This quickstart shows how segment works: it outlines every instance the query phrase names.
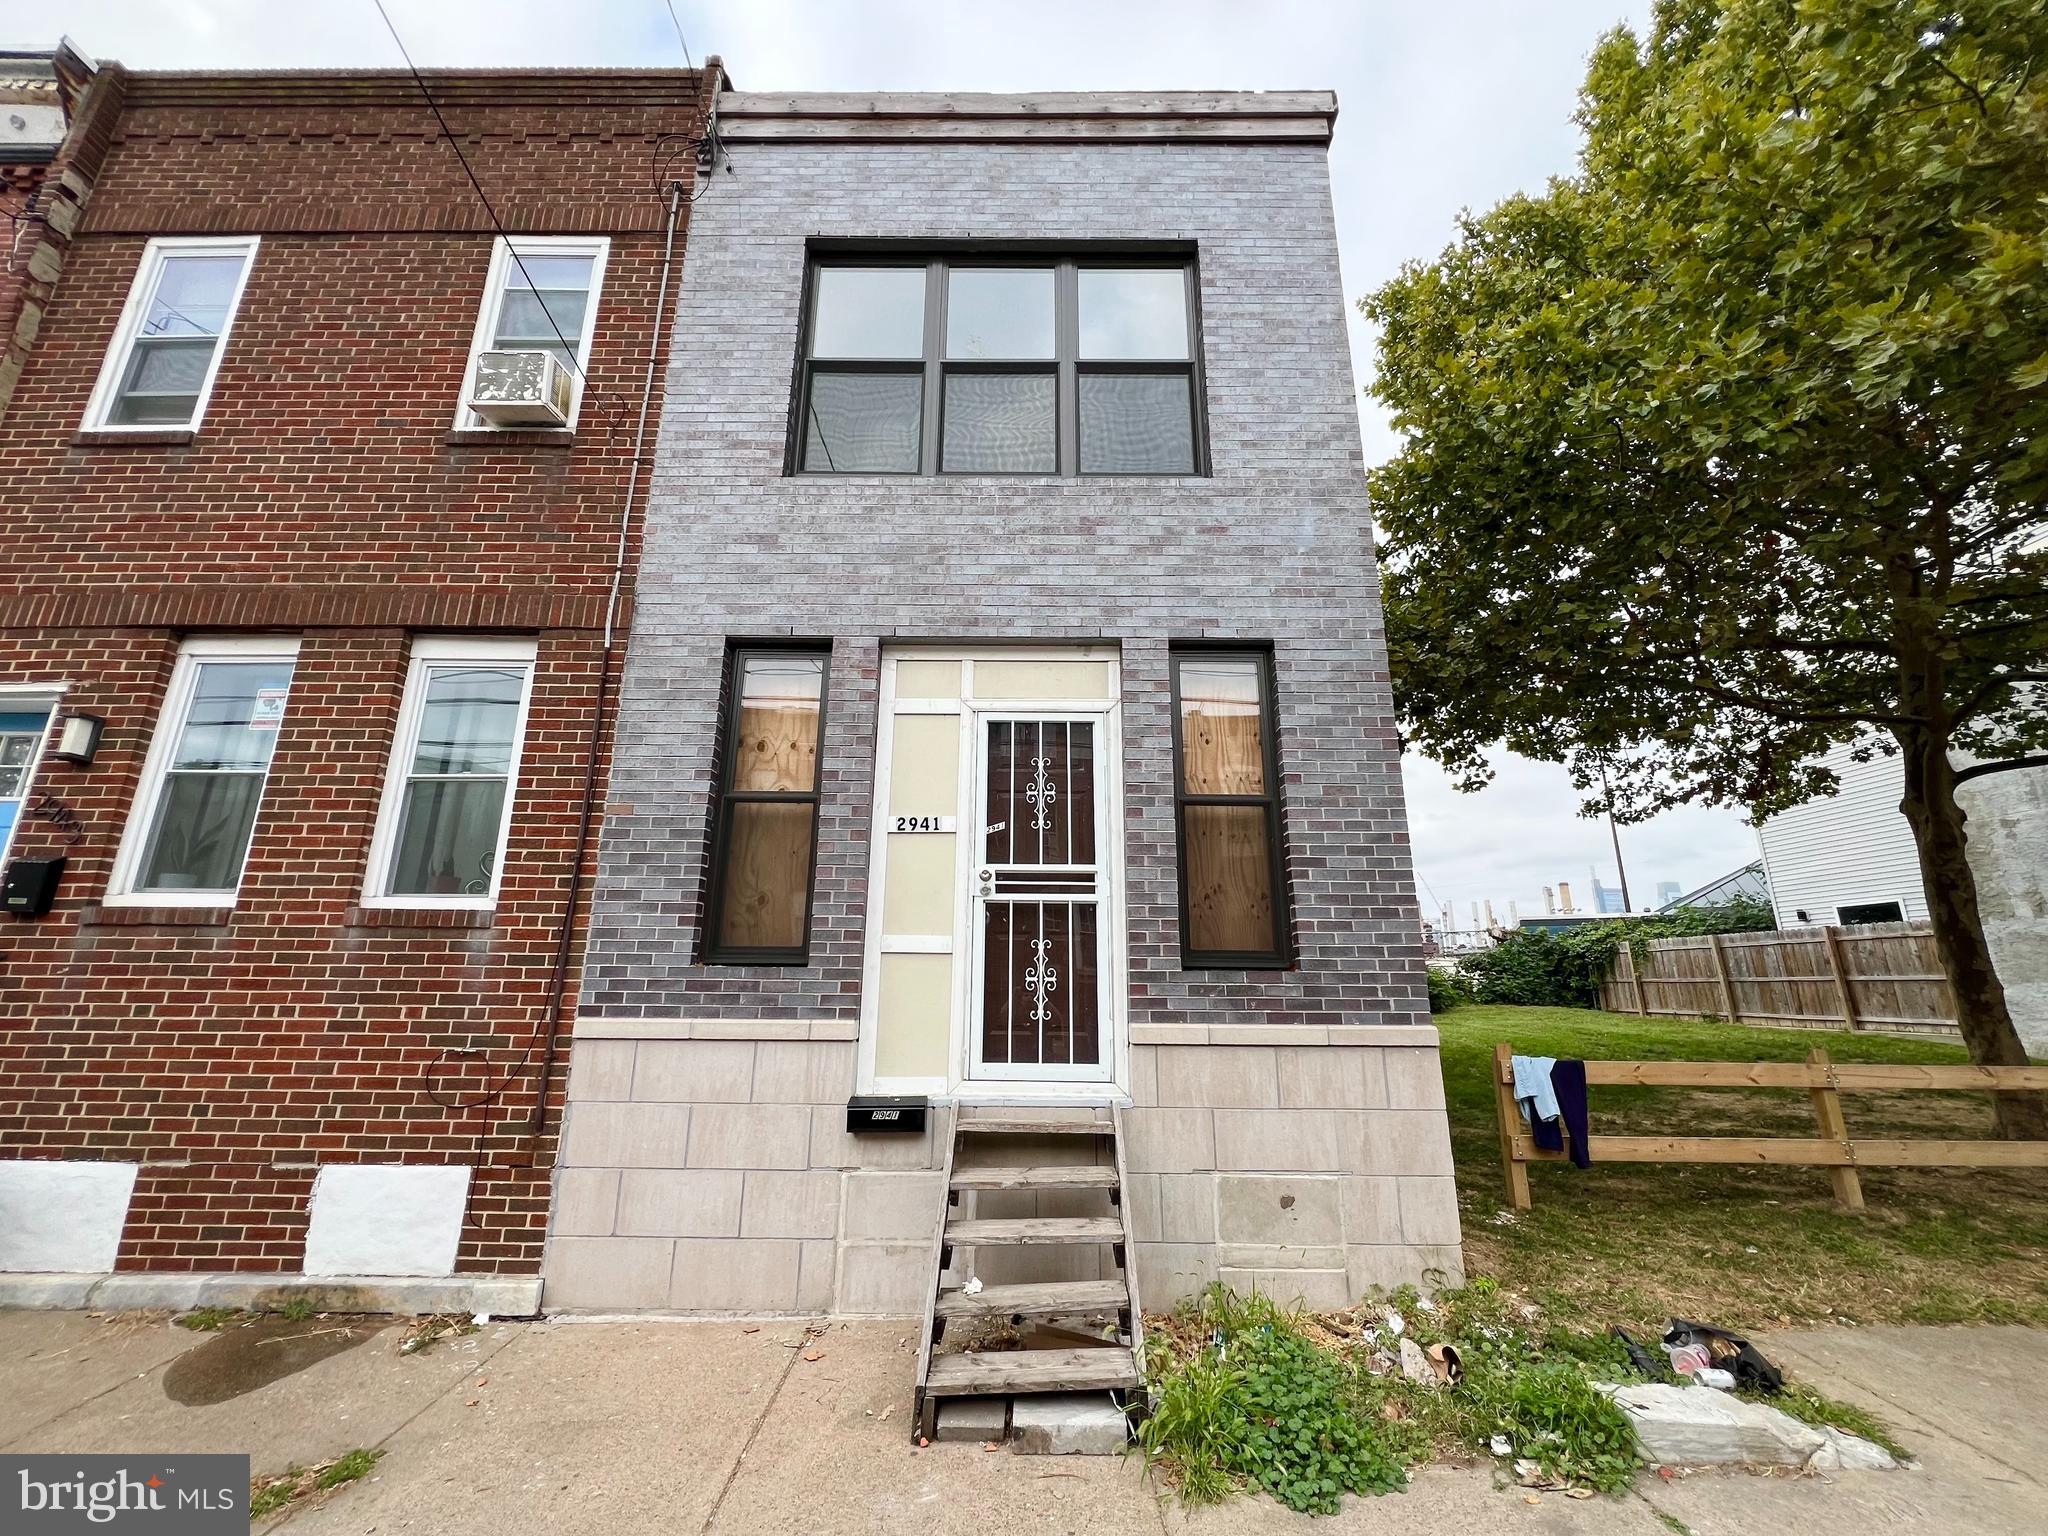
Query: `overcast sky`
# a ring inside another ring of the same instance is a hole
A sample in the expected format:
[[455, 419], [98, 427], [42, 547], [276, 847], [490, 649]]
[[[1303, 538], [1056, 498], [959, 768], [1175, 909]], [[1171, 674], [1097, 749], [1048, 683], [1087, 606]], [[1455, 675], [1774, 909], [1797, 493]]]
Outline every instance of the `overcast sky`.
[[[673, 0], [693, 57], [716, 51], [741, 89], [903, 89], [1334, 88], [1341, 104], [1332, 163], [1346, 294], [1354, 299], [1394, 274], [1403, 260], [1434, 255], [1452, 235], [1454, 217], [1571, 168], [1578, 141], [1570, 116], [1589, 49], [1617, 21], [1642, 25], [1649, 0], [1442, 0], [1432, 5], [1366, 0], [937, 0]], [[1541, 887], [1566, 880], [1586, 905], [1590, 867], [1612, 884], [1614, 862], [1603, 823], [1575, 818], [1576, 801], [1561, 767], [1505, 758], [1496, 785], [1476, 797], [1458, 794], [1434, 765], [1411, 758], [1405, 766], [1425, 914], [1454, 902], [1462, 925], [1474, 900], [1541, 911]], [[370, 0], [57, 0], [34, 19], [61, 27], [87, 52], [138, 67], [393, 66], [400, 62]], [[421, 65], [677, 65], [682, 51], [663, 0], [385, 0]], [[1622, 833], [1632, 890], [1640, 906], [1661, 879], [1699, 885], [1757, 856], [1754, 834], [1735, 811], [1681, 811]], [[1377, 407], [1360, 398], [1368, 462], [1386, 459], [1398, 445]], [[1371, 375], [1371, 338], [1354, 312], [1350, 345], [1361, 386]], [[6, 35], [0, 44], [45, 44], [54, 38]]]

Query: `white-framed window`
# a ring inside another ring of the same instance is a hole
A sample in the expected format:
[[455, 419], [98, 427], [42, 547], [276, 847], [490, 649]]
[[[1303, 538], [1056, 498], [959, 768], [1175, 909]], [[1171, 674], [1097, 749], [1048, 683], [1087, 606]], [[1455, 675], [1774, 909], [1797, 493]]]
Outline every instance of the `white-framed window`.
[[298, 648], [295, 636], [195, 637], [183, 645], [144, 765], [140, 787], [116, 861], [108, 901], [144, 905], [227, 905], [237, 895], [287, 704]]
[[160, 238], [149, 241], [87, 409], [85, 426], [91, 430], [140, 431], [197, 428], [202, 420], [259, 244], [257, 236], [226, 238]]
[[490, 425], [467, 408], [479, 356], [486, 351], [545, 351], [557, 357], [573, 377], [570, 418], [566, 431], [574, 428], [584, 394], [583, 370], [590, 354], [610, 242], [606, 237], [518, 237], [496, 239], [484, 296], [466, 370], [455, 424], [458, 429], [488, 429]]
[[495, 901], [515, 798], [536, 654], [533, 640], [453, 638], [416, 639], [362, 897], [364, 906], [490, 908]]
[[28, 810], [36, 776], [47, 746], [62, 688], [35, 686], [0, 685], [0, 867], [10, 856], [17, 828]]

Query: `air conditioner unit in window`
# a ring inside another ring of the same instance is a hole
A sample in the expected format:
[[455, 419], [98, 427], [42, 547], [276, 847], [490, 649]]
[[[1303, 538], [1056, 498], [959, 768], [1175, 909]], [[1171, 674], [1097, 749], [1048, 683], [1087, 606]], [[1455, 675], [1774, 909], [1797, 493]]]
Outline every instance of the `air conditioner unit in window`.
[[573, 383], [569, 370], [551, 353], [540, 351], [485, 351], [480, 355], [475, 368], [469, 408], [492, 426], [565, 427], [570, 419]]

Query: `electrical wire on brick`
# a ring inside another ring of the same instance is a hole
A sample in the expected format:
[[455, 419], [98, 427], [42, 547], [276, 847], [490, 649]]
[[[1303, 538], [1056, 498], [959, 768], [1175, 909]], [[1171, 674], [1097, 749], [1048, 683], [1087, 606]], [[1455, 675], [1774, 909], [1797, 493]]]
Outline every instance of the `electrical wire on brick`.
[[[516, 245], [503, 224], [440, 107], [391, 18], [382, 0], [372, 0], [435, 120], [498, 235], [530, 289], [538, 297], [540, 290], [533, 280]], [[560, 329], [547, 303], [543, 300], [539, 305], [584, 388], [586, 398], [599, 404], [614, 434], [619, 427], [622, 407], [606, 394], [592, 388], [581, 358]]]

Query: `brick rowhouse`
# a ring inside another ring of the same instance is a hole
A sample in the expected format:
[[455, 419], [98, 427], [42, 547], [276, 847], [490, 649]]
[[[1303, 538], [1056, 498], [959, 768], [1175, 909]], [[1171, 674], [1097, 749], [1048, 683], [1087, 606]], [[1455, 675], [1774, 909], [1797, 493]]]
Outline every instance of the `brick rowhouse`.
[[[590, 763], [614, 560], [623, 538], [625, 585], [612, 633], [622, 648], [640, 513], [627, 502], [674, 182], [686, 222], [708, 102], [699, 71], [448, 72], [425, 79], [507, 232], [610, 239], [574, 432], [456, 430], [498, 232], [413, 78], [403, 73], [145, 74], [106, 64], [92, 77], [42, 185], [62, 185], [66, 209], [17, 243], [22, 261], [47, 244], [34, 297], [41, 309], [0, 416], [6, 511], [0, 534], [0, 686], [51, 688], [50, 714], [104, 717], [98, 754], [84, 767], [55, 759], [54, 727], [18, 811], [9, 860], [67, 857], [53, 909], [29, 921], [0, 917], [0, 1202], [12, 1201], [17, 1241], [0, 1236], [0, 1269], [300, 1273], [307, 1265], [309, 1206], [321, 1171], [355, 1164], [464, 1168], [456, 1275], [532, 1276], [540, 1262], [587, 896], [564, 936], [587, 773], [602, 795], [610, 706]], [[494, 906], [424, 911], [366, 903], [366, 879], [416, 643], [485, 636], [526, 640], [536, 656]], [[183, 648], [195, 640], [261, 634], [298, 642], [238, 892], [214, 905], [109, 899], [118, 848], [144, 807], [145, 764]], [[87, 407], [152, 238], [252, 236], [261, 237], [196, 431], [91, 431]], [[124, 1170], [133, 1170], [116, 1250], [81, 1261], [76, 1244]], [[38, 1258], [35, 1209], [77, 1189], [83, 1214]], [[679, 223], [669, 292], [682, 271]]]

